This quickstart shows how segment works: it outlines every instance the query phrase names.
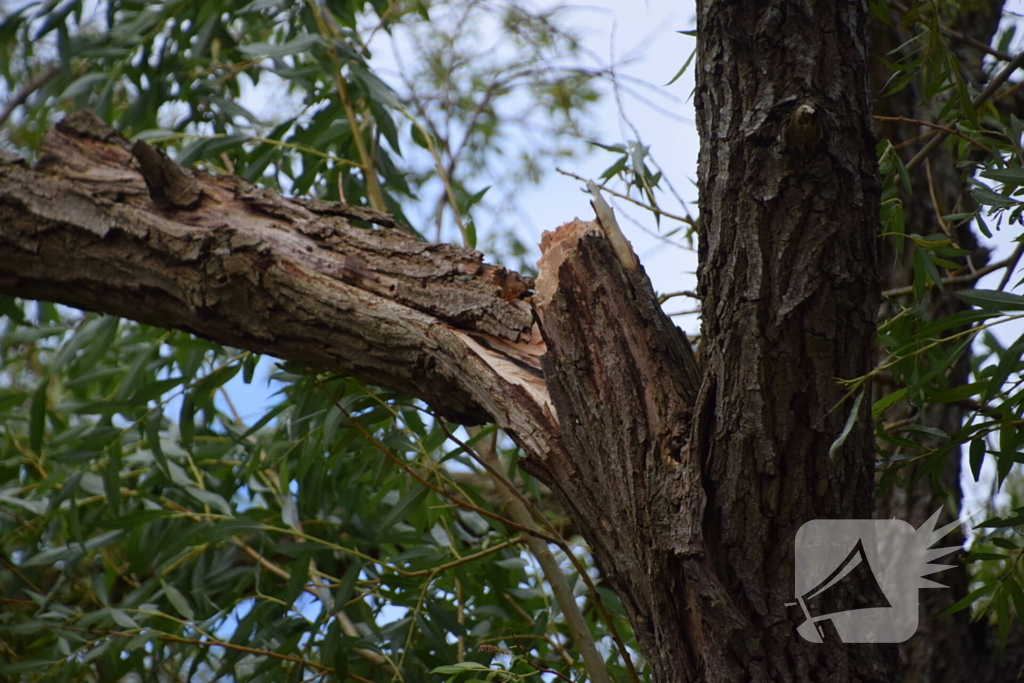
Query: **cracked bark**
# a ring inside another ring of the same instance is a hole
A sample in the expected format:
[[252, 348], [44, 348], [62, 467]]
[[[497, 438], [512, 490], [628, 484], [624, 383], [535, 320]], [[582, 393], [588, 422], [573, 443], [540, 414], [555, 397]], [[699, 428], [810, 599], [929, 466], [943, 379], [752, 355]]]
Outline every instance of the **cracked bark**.
[[867, 15], [863, 2], [765, 2], [755, 11], [745, 3], [698, 2], [697, 126], [702, 139], [699, 176], [701, 204], [699, 290], [702, 297], [703, 400], [698, 402], [697, 421], [707, 423], [706, 442], [699, 445], [708, 500], [704, 524], [706, 545], [715, 549], [713, 565], [744, 624], [729, 640], [757, 644], [721, 654], [721, 680], [896, 680], [895, 645], [813, 646], [791, 636], [800, 618], [783, 607], [792, 597], [793, 538], [803, 522], [813, 518], [870, 518], [874, 454], [867, 407], [833, 460], [828, 453], [851, 408], [835, 378], [853, 379], [869, 371], [880, 287], [876, 249], [879, 193], [867, 76]]

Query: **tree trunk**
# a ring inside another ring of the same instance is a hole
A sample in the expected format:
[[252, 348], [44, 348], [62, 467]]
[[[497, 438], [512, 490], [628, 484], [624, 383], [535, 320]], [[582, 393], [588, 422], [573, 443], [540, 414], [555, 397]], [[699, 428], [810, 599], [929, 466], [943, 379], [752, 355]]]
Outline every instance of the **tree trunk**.
[[702, 297], [702, 345], [706, 371], [696, 415], [707, 505], [703, 527], [711, 562], [743, 624], [741, 630], [717, 633], [703, 653], [713, 680], [895, 680], [896, 647], [891, 645], [811, 645], [794, 636], [794, 616], [783, 605], [793, 597], [793, 536], [811, 518], [870, 518], [874, 458], [867, 400], [843, 446], [830, 458], [829, 447], [841, 432], [852, 406], [835, 378], [854, 379], [870, 370], [880, 288], [876, 252], [879, 192], [867, 73], [867, 16], [865, 2], [820, 1], [761, 3], [756, 9], [744, 3], [698, 2], [697, 126], [701, 137], [699, 180], [701, 210], [699, 292]]

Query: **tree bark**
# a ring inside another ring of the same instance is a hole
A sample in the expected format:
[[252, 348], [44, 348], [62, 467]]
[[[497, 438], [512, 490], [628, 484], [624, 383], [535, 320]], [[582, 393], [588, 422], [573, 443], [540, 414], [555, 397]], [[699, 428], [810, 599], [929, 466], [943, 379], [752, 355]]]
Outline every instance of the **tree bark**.
[[[544, 452], [551, 447], [528, 436], [550, 433], [551, 412], [541, 374], [527, 293], [532, 282], [500, 267], [484, 264], [480, 253], [450, 245], [424, 244], [397, 230], [358, 229], [342, 213], [359, 220], [391, 220], [356, 207], [286, 199], [236, 178], [195, 174], [191, 179], [201, 197], [191, 209], [173, 206], [144, 178], [127, 142], [88, 112], [73, 115], [45, 134], [36, 171], [15, 162], [0, 165], [0, 292], [48, 300], [191, 332], [234, 346], [301, 361], [424, 398], [444, 415], [472, 424], [504, 415], [504, 425], [524, 434], [532, 452]], [[502, 345], [521, 349], [522, 360], [489, 349]]]
[[853, 379], [870, 371], [880, 290], [876, 248], [879, 192], [867, 73], [867, 14], [865, 2], [820, 1], [808, 2], [731, 3], [698, 1], [697, 125], [701, 138], [699, 185], [701, 201], [699, 291], [702, 298], [702, 345], [706, 370], [697, 412], [700, 458], [708, 500], [703, 526], [713, 566], [743, 627], [714, 639], [719, 651], [704, 655], [717, 680], [896, 680], [896, 647], [891, 645], [815, 646], [793, 637], [795, 616], [783, 607], [793, 592], [793, 541], [798, 528], [810, 518], [870, 518], [874, 457], [867, 400], [843, 446], [830, 458], [829, 448], [841, 432], [852, 407], [836, 378]]

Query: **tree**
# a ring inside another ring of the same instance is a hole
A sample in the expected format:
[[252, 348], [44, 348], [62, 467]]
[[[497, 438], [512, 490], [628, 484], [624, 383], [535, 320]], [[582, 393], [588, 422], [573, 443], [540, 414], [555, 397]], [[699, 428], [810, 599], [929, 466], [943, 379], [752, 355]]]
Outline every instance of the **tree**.
[[[332, 114], [288, 125], [260, 139], [203, 137], [179, 153], [177, 161], [220, 160], [224, 173], [189, 172], [141, 139], [132, 143], [89, 112], [74, 113], [41, 136], [34, 169], [8, 153], [0, 170], [0, 293], [127, 317], [153, 327], [129, 325], [109, 316], [86, 316], [66, 339], [63, 312], [42, 303], [31, 326], [19, 302], [7, 298], [5, 462], [6, 542], [17, 551], [3, 558], [12, 610], [3, 631], [12, 660], [4, 672], [101, 678], [205, 676], [428, 680], [508, 661], [508, 679], [557, 670], [579, 653], [591, 680], [896, 680], [900, 670], [895, 645], [808, 644], [792, 633], [802, 616], [792, 608], [793, 537], [810, 519], [871, 517], [876, 441], [923, 452], [915, 479], [941, 468], [963, 442], [979, 443], [998, 430], [1001, 480], [1016, 457], [1018, 396], [1002, 388], [1020, 361], [1019, 342], [963, 390], [945, 378], [974, 337], [941, 334], [1022, 307], [1016, 294], [978, 290], [960, 297], [978, 308], [933, 321], [912, 302], [897, 309], [882, 331], [893, 390], [864, 402], [872, 374], [881, 294], [878, 215], [897, 252], [911, 259], [915, 303], [934, 286], [974, 283], [980, 275], [940, 275], [967, 255], [954, 240], [907, 232], [899, 193], [930, 150], [905, 164], [891, 143], [876, 147], [869, 81], [870, 13], [862, 4], [825, 0], [764, 8], [698, 2], [695, 100], [700, 138], [699, 294], [703, 305], [700, 361], [662, 308], [645, 274], [601, 237], [611, 223], [570, 223], [548, 238], [536, 282], [458, 246], [426, 243], [408, 231], [392, 188], [412, 190], [383, 149], [398, 152], [394, 96], [367, 68], [356, 30], [363, 3], [304, 4], [285, 22], [270, 3], [257, 3], [247, 42], [217, 14], [175, 3], [155, 12], [120, 6], [133, 26], [84, 47], [115, 60], [103, 81], [86, 72], [65, 86], [130, 132], [157, 123], [156, 108], [131, 105], [121, 77], [141, 88], [174, 70], [174, 58], [214, 60], [189, 116], [228, 135], [234, 110], [202, 88], [224, 51], [275, 57], [275, 69], [315, 88], [332, 84]], [[918, 77], [933, 87], [941, 119], [957, 120], [957, 159], [980, 147], [991, 153], [977, 162], [1005, 191], [977, 188], [974, 196], [1017, 217], [1020, 125], [990, 101], [1024, 57], [976, 76], [988, 84], [973, 95], [940, 36], [945, 16], [914, 6], [903, 17], [927, 49], [895, 64], [894, 91]], [[506, 516], [439, 464], [472, 454], [500, 486], [521, 469], [547, 486], [590, 546], [579, 558], [522, 494], [507, 493]], [[239, 369], [251, 375], [255, 351], [285, 359], [286, 400], [250, 428], [221, 416], [213, 395]], [[1000, 556], [972, 551], [998, 569], [959, 608], [988, 592], [1003, 642], [1023, 604], [1011, 516], [986, 522]], [[547, 562], [540, 540], [557, 546], [588, 593], [585, 615], [559, 597], [565, 621], [555, 622], [536, 573], [523, 571], [519, 543]], [[462, 237], [472, 247], [476, 229], [461, 217], [481, 198], [455, 176], [457, 145], [436, 126], [415, 123], [411, 135], [435, 160]], [[903, 398], [916, 407], [950, 400], [944, 391], [999, 419], [947, 426], [937, 446], [912, 436], [938, 437], [927, 417], [891, 427], [880, 420]], [[320, 75], [287, 58], [299, 45], [328, 67]], [[453, 424], [495, 425], [515, 440], [516, 452], [488, 425], [461, 441]], [[253, 180], [281, 189], [316, 190], [326, 199], [288, 199]], [[898, 451], [881, 461], [883, 490], [897, 478]], [[165, 412], [167, 391], [184, 394], [177, 424]], [[316, 598], [316, 617], [294, 609], [304, 592]], [[374, 7], [384, 28], [400, 14], [394, 5]], [[313, 153], [330, 125], [335, 146], [328, 156]], [[637, 184], [658, 185], [640, 163], [632, 168]], [[894, 26], [884, 4], [874, 4], [875, 21]], [[983, 221], [976, 210], [938, 221]], [[394, 621], [381, 614], [383, 601], [403, 609]], [[194, 51], [170, 52], [153, 40], [192, 46]], [[638, 650], [649, 670], [636, 672], [629, 660]], [[284, 152], [284, 143], [303, 153], [301, 167]], [[591, 560], [612, 593], [589, 577]], [[463, 106], [474, 120], [491, 105]], [[532, 81], [558, 95], [555, 82]]]

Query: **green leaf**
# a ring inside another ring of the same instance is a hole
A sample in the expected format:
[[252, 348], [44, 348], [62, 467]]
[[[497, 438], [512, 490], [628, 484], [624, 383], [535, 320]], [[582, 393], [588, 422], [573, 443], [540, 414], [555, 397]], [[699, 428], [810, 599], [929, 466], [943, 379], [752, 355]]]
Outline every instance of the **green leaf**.
[[195, 619], [195, 615], [189, 602], [185, 595], [175, 587], [161, 579], [160, 583], [168, 600], [178, 613], [190, 621]]
[[914, 258], [915, 272], [918, 268], [922, 268], [940, 291], [943, 291], [942, 278], [930, 254], [921, 248], [914, 251]]
[[58, 662], [55, 660], [29, 659], [24, 661], [0, 664], [0, 673], [9, 676], [36, 671], [42, 671], [50, 668]]
[[953, 292], [956, 297], [969, 304], [985, 310], [1002, 312], [1015, 311], [1024, 311], [1024, 297], [1010, 293], [993, 290], [981, 290], [975, 289]]
[[378, 77], [361, 64], [355, 62], [349, 63], [349, 68], [353, 76], [358, 82], [364, 86], [370, 98], [375, 101], [389, 107], [400, 107], [401, 103], [394, 91]]
[[117, 530], [101, 534], [84, 542], [85, 553], [83, 553], [81, 545], [77, 544], [70, 546], [49, 548], [37, 553], [23, 562], [22, 566], [27, 567], [33, 566], [50, 565], [62, 560], [69, 563], [80, 560], [84, 555], [111, 544], [121, 538], [124, 532]]
[[998, 194], [994, 192], [989, 188], [980, 184], [976, 184], [971, 191], [973, 196], [979, 203], [996, 208], [1014, 208], [1020, 204], [1017, 201], [1004, 195]]
[[237, 49], [244, 54], [254, 57], [282, 58], [307, 52], [313, 47], [326, 45], [326, 41], [318, 34], [304, 33], [293, 39], [279, 44], [274, 44], [263, 42], [256, 42], [238, 45]]
[[136, 629], [140, 628], [138, 623], [126, 613], [123, 610], [112, 607], [106, 609], [113, 620], [119, 627], [129, 629]]
[[962, 385], [946, 390], [937, 392], [928, 396], [928, 401], [934, 403], [953, 403], [962, 401], [972, 396], [980, 394], [988, 385], [988, 381], [980, 381]]
[[[1008, 613], [1009, 593], [1001, 591], [994, 596], [990, 608], [994, 609], [996, 615], [999, 647], [1004, 648], [1006, 644], [1011, 624]], [[1012, 582], [1012, 577], [1007, 580]]]
[[1020, 364], [1021, 356], [1024, 352], [1024, 335], [1020, 335], [1011, 346], [1002, 353], [999, 363], [992, 375], [988, 376], [988, 385], [981, 402], [988, 402], [999, 394], [1005, 382], [1011, 373], [1023, 371]]
[[411, 135], [414, 142], [421, 147], [425, 149], [430, 149], [432, 145], [427, 133], [426, 134], [421, 126], [413, 124], [411, 128]]
[[70, 84], [60, 95], [58, 99], [63, 100], [74, 98], [92, 91], [100, 83], [106, 82], [110, 75], [106, 73], [91, 72], [83, 75]]
[[301, 594], [308, 580], [311, 555], [308, 551], [300, 554], [290, 566], [290, 574], [287, 587], [282, 597], [282, 601], [286, 604], [293, 605]]
[[1024, 185], [1024, 168], [1018, 167], [1013, 168], [991, 170], [980, 173], [982, 177], [1002, 183], [1006, 189], [1012, 189]]
[[892, 155], [893, 163], [904, 189], [908, 195], [913, 195], [913, 189], [909, 173], [901, 157], [895, 151]]
[[971, 471], [976, 482], [980, 480], [981, 469], [986, 451], [986, 445], [984, 437], [978, 437], [971, 441], [969, 449], [969, 460]]
[[216, 493], [198, 488], [192, 485], [184, 487], [185, 492], [196, 500], [205, 505], [208, 505], [225, 515], [232, 515], [232, 509], [230, 505], [223, 497]]
[[994, 517], [988, 519], [980, 523], [974, 527], [975, 529], [986, 528], [1006, 528], [1024, 525], [1024, 513], [1006, 518]]
[[979, 598], [995, 589], [998, 584], [994, 582], [984, 585], [974, 590], [966, 596], [955, 603], [940, 614], [939, 616], [947, 616], [958, 612], [968, 607]]
[[698, 50], [694, 49], [679, 70], [663, 87], [666, 87], [671, 85], [675, 82], [685, 73], [695, 56], [697, 51]]
[[486, 671], [490, 669], [482, 664], [471, 661], [467, 661], [451, 665], [446, 665], [434, 668], [430, 673], [447, 674], [455, 674], [467, 671]]
[[1011, 596], [1015, 611], [1019, 620], [1024, 625], [1024, 591], [1013, 576], [1008, 576], [1006, 580], [1007, 590]]
[[872, 407], [872, 411], [873, 419], [877, 419], [887, 408], [904, 398], [907, 393], [907, 388], [905, 387], [889, 393], [874, 403]]
[[404, 519], [413, 510], [418, 508], [429, 492], [427, 488], [417, 485], [402, 497], [380, 524], [378, 528], [378, 533], [382, 534], [389, 529], [396, 523]]

